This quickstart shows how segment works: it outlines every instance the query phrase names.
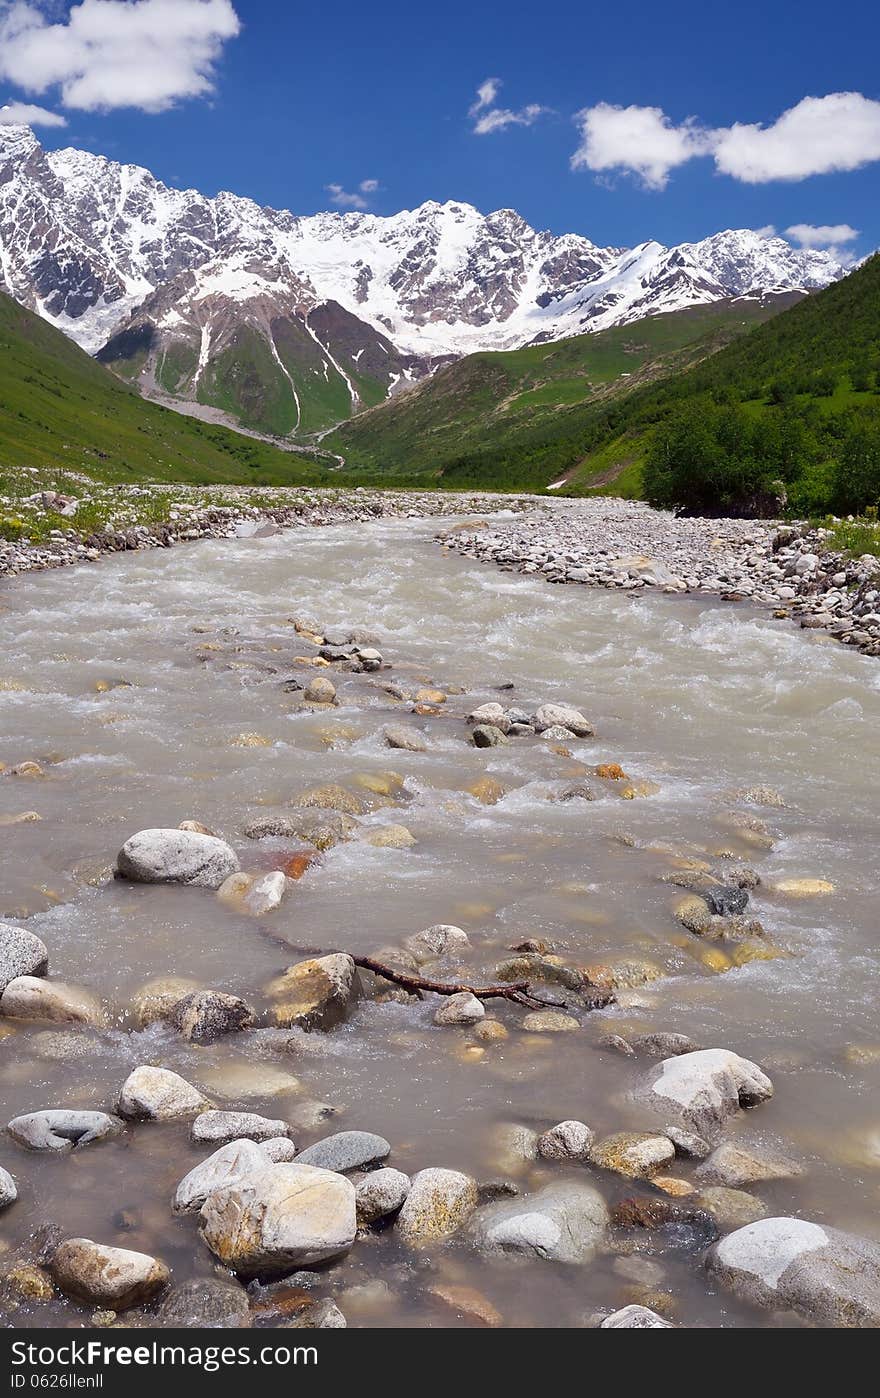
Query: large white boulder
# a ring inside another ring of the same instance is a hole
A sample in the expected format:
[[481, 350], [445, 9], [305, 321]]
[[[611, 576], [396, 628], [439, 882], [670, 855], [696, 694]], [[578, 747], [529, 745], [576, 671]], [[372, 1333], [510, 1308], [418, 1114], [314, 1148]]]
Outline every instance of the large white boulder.
[[157, 883], [177, 883], [217, 889], [229, 875], [240, 870], [239, 860], [229, 845], [217, 837], [196, 832], [157, 828], [140, 831], [125, 842], [118, 854], [116, 868], [118, 877], [138, 882]]
[[667, 1120], [694, 1130], [707, 1137], [714, 1137], [744, 1107], [752, 1107], [770, 1098], [774, 1092], [772, 1082], [757, 1065], [731, 1051], [723, 1049], [705, 1049], [665, 1059], [653, 1070], [636, 1096]]
[[270, 1165], [237, 1182], [214, 1189], [201, 1209], [200, 1227], [205, 1243], [225, 1265], [245, 1276], [268, 1275], [293, 1271], [338, 1257], [351, 1247], [357, 1232], [355, 1188], [349, 1179], [339, 1174], [295, 1162]]

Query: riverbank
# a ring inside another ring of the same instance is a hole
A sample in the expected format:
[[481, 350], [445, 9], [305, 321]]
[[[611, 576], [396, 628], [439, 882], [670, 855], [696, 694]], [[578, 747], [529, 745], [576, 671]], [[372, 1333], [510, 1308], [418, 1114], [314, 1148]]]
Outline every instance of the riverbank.
[[530, 507], [529, 497], [479, 492], [458, 495], [442, 492], [383, 491], [361, 488], [332, 490], [304, 487], [272, 487], [99, 484], [72, 473], [54, 473], [52, 488], [37, 487], [38, 477], [20, 476], [14, 494], [0, 495], [0, 577], [95, 561], [108, 554], [170, 546], [195, 540], [268, 536], [281, 529], [361, 522], [385, 518], [412, 518], [459, 514], [483, 514]]
[[716, 595], [731, 601], [747, 601], [770, 610], [778, 619], [790, 618], [805, 629], [824, 630], [839, 641], [869, 655], [880, 656], [880, 558], [869, 554], [854, 558], [831, 547], [832, 531], [769, 521], [681, 518], [638, 502], [604, 498], [593, 500], [571, 500], [537, 508], [526, 517], [439, 532], [438, 540], [465, 557], [495, 564], [504, 570], [543, 576], [547, 581], [620, 589], [629, 593], [659, 588], [662, 592]]

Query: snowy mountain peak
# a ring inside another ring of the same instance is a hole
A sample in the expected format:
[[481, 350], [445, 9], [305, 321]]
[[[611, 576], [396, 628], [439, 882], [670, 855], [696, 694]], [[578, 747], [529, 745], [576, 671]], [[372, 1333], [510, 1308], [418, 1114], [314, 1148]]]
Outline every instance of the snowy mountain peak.
[[[164, 185], [146, 169], [71, 148], [45, 153], [29, 127], [0, 127], [0, 286], [63, 329], [91, 352], [122, 336], [158, 370], [161, 355], [186, 361], [193, 392], [192, 347], [203, 357], [202, 332], [217, 344], [198, 307], [211, 306], [222, 323], [224, 355], [255, 333], [263, 339], [263, 350], [248, 349], [252, 373], [267, 372], [277, 349], [268, 326], [273, 317], [289, 322], [299, 349], [309, 340], [309, 373], [339, 377], [341, 397], [362, 403], [393, 388], [435, 362], [482, 349], [502, 349], [569, 336], [723, 298], [817, 289], [845, 274], [830, 253], [795, 249], [782, 239], [749, 230], [730, 230], [670, 249], [651, 239], [630, 249], [602, 248], [581, 235], [534, 230], [514, 209], [500, 209], [485, 215], [464, 200], [431, 201], [386, 217], [367, 212], [322, 212], [305, 218], [226, 191], [213, 198]], [[319, 354], [310, 333], [315, 315], [328, 336], [340, 335], [352, 356], [369, 344], [373, 365], [369, 387], [344, 388], [352, 374], [328, 342]], [[378, 370], [390, 353], [396, 367]]]

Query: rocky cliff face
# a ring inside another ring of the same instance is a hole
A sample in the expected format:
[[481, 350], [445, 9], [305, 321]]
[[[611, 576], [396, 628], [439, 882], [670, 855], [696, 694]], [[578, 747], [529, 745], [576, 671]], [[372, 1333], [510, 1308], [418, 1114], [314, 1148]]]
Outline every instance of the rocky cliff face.
[[164, 186], [149, 171], [78, 150], [44, 151], [28, 127], [0, 127], [0, 285], [149, 393], [212, 405], [253, 428], [279, 435], [312, 435], [463, 353], [561, 338], [720, 298], [817, 289], [845, 274], [828, 253], [795, 250], [784, 241], [741, 229], [670, 249], [650, 241], [634, 249], [600, 248], [580, 235], [537, 232], [511, 209], [484, 215], [466, 203], [432, 203], [385, 218], [365, 213], [325, 213], [303, 218], [224, 192], [213, 198]]

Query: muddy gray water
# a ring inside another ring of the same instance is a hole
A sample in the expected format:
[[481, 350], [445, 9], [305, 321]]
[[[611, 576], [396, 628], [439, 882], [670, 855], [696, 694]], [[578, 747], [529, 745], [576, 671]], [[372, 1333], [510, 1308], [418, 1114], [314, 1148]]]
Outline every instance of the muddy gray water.
[[[40, 822], [1, 826], [0, 915], [23, 919], [50, 947], [52, 974], [99, 992], [117, 1024], [103, 1035], [16, 1024], [0, 1044], [6, 1115], [56, 1105], [111, 1106], [129, 1069], [142, 1061], [169, 1066], [202, 1085], [219, 1104], [291, 1117], [314, 1100], [336, 1109], [328, 1123], [295, 1132], [302, 1145], [341, 1127], [376, 1130], [392, 1141], [391, 1163], [406, 1171], [442, 1164], [531, 1188], [559, 1168], [507, 1161], [497, 1139], [504, 1122], [543, 1128], [571, 1116], [603, 1133], [641, 1123], [625, 1095], [651, 1065], [598, 1050], [603, 1034], [640, 1029], [678, 1030], [768, 1065], [777, 1093], [739, 1127], [802, 1158], [804, 1177], [759, 1188], [771, 1212], [791, 1212], [877, 1237], [880, 1053], [870, 1055], [877, 1046], [876, 822], [880, 805], [880, 667], [831, 643], [722, 602], [558, 588], [444, 554], [431, 540], [432, 523], [404, 521], [157, 551], [10, 583], [0, 593], [0, 762], [40, 761], [45, 778], [0, 777], [0, 817], [35, 809]], [[486, 977], [516, 942], [539, 938], [575, 965], [645, 958], [664, 974], [563, 1036], [522, 1033], [520, 1007], [492, 1008], [511, 1034], [480, 1052], [468, 1030], [433, 1026], [436, 1003], [362, 1003], [345, 1026], [326, 1036], [297, 1036], [287, 1052], [251, 1034], [197, 1049], [162, 1027], [136, 1031], [126, 1010], [134, 990], [169, 972], [251, 997], [296, 956], [283, 945], [374, 952], [436, 921], [465, 926], [474, 945], [466, 970]], [[235, 915], [208, 892], [101, 882], [122, 841], [137, 829], [196, 817], [232, 840], [245, 868], [269, 867], [289, 849], [242, 839], [246, 819], [287, 805], [310, 784], [338, 780], [374, 803], [363, 779], [402, 777], [398, 806], [369, 808], [365, 823], [404, 822], [418, 841], [412, 850], [377, 849], [356, 841], [334, 848], [291, 889], [280, 910], [259, 922]], [[163, 1256], [179, 1279], [213, 1272], [193, 1220], [173, 1219], [168, 1203], [176, 1182], [201, 1155], [180, 1125], [142, 1125], [115, 1141], [49, 1160], [0, 1140], [0, 1161], [18, 1177], [21, 1200], [0, 1217], [0, 1245], [10, 1257], [39, 1222]], [[584, 1268], [481, 1260], [463, 1241], [413, 1261], [389, 1231], [359, 1242], [323, 1281], [353, 1326], [466, 1324], [429, 1294], [438, 1282], [468, 1282], [490, 1299], [509, 1326], [577, 1326], [589, 1312], [640, 1298], [607, 1256]], [[716, 970], [671, 914], [678, 891], [658, 880], [678, 856], [717, 859], [727, 850], [760, 870], [751, 908], [785, 957]], [[324, 624], [371, 627], [392, 670], [379, 677], [339, 676], [339, 708], [309, 713], [280, 684], [303, 653], [288, 618], [305, 611]], [[464, 714], [506, 682], [524, 708], [555, 699], [578, 703], [598, 733], [563, 756], [536, 738], [485, 751], [468, 745]], [[650, 1237], [637, 1240], [662, 1263], [668, 1311], [684, 1325], [772, 1325], [780, 1322], [711, 1290], [698, 1254]], [[605, 760], [660, 788], [644, 799], [622, 800], [620, 783], [602, 783], [601, 800], [559, 804], [546, 799], [564, 781]], [[757, 811], [776, 839], [772, 851], [754, 847], [729, 822], [734, 790], [761, 782], [780, 789], [786, 808]], [[441, 716], [415, 719], [374, 682], [377, 678], [454, 688]], [[380, 738], [384, 722], [418, 722], [432, 746], [427, 754], [389, 752]], [[826, 898], [791, 901], [766, 890], [779, 877], [822, 877], [836, 888]], [[9, 1324], [82, 1323], [88, 1313], [61, 1303], [15, 1312]], [[485, 807], [466, 788], [490, 774], [506, 793]], [[647, 1189], [592, 1171], [609, 1200]]]

